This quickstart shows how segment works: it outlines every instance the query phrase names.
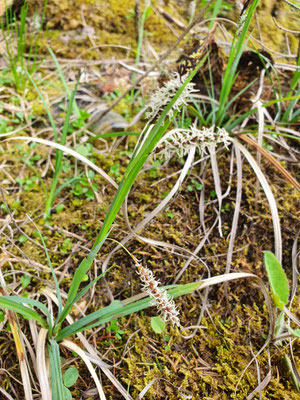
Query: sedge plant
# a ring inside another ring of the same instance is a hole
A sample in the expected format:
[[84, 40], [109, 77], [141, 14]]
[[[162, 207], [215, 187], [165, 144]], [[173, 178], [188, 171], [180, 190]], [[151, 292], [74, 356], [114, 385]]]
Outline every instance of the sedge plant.
[[[59, 285], [45, 244], [41, 236], [55, 287], [55, 300], [57, 304], [57, 312], [54, 317], [42, 302], [25, 297], [5, 295], [0, 297], [0, 306], [7, 310], [14, 311], [28, 319], [35, 321], [40, 327], [41, 345], [40, 349], [41, 371], [45, 371], [40, 378], [47, 385], [47, 369], [45, 365], [45, 347], [47, 347], [50, 363], [52, 400], [65, 400], [66, 394], [61, 368], [60, 345], [77, 352], [90, 368], [90, 361], [85, 359], [81, 348], [68, 340], [74, 335], [101, 325], [105, 323], [144, 309], [155, 303], [165, 320], [169, 320], [175, 325], [180, 325], [180, 318], [172, 299], [198, 289], [202, 289], [211, 285], [235, 279], [250, 277], [257, 278], [254, 274], [242, 273], [227, 274], [188, 284], [161, 288], [156, 281], [151, 270], [144, 266], [133, 256], [134, 263], [143, 284], [144, 292], [123, 301], [115, 300], [109, 305], [74, 321], [69, 322], [72, 308], [105, 273], [101, 274], [88, 284], [80, 288], [97, 255], [110, 232], [113, 223], [137, 176], [148, 158], [156, 150], [161, 151], [167, 149], [178, 152], [183, 156], [187, 154], [192, 158], [196, 150], [209, 151], [215, 161], [215, 147], [220, 139], [225, 146], [233, 142], [239, 150], [243, 152], [253, 167], [252, 156], [229, 135], [237, 124], [236, 120], [227, 118], [229, 93], [235, 78], [235, 72], [239, 58], [245, 46], [246, 36], [251, 17], [259, 1], [255, 0], [251, 4], [240, 36], [236, 37], [225, 74], [225, 81], [217, 105], [205, 119], [198, 109], [200, 125], [196, 123], [188, 127], [167, 132], [171, 125], [180, 114], [187, 101], [192, 95], [193, 88], [188, 86], [208, 56], [204, 57], [188, 77], [174, 76], [178, 86], [169, 85], [168, 89], [174, 91], [160, 103], [153, 101], [152, 113], [148, 115], [150, 120], [140, 137], [128, 166], [119, 186], [90, 252], [80, 263], [76, 269], [65, 302], [63, 300]], [[61, 163], [60, 155], [54, 189], [51, 193], [46, 215], [49, 215], [57, 185]], [[57, 136], [53, 147], [63, 151], [69, 123], [67, 121], [63, 131], [63, 142], [59, 144]], [[259, 169], [255, 170], [271, 200], [275, 202]], [[69, 100], [67, 118], [69, 122], [75, 90]], [[276, 249], [279, 260], [281, 256], [280, 240], [277, 235]], [[99, 381], [95, 381], [101, 398], [105, 398]], [[47, 390], [42, 389], [43, 400], [50, 398]], [[278, 217], [273, 206], [273, 214], [276, 225]], [[49, 120], [55, 129], [55, 124], [49, 111]], [[215, 179], [218, 180], [218, 171], [214, 169]], [[182, 142], [182, 136], [189, 139], [185, 143]], [[262, 284], [261, 289], [266, 293]], [[162, 101], [158, 95], [156, 99]]]
[[35, 14], [35, 18], [32, 25], [34, 32], [29, 32], [29, 25], [27, 20], [28, 6], [28, 2], [25, 0], [20, 12], [19, 22], [11, 7], [7, 7], [5, 13], [5, 23], [1, 20], [0, 25], [5, 45], [8, 62], [9, 66], [9, 70], [12, 76], [13, 83], [17, 90], [23, 92], [27, 86], [28, 82], [28, 74], [33, 75], [38, 68], [41, 62], [38, 58], [38, 46], [37, 44], [44, 21], [47, 4], [47, 0], [44, 0], [43, 5], [42, 15]]
[[[69, 319], [72, 308], [103, 275], [99, 275], [82, 289], [79, 288], [108, 235], [113, 222], [138, 173], [148, 157], [163, 136], [185, 101], [180, 97], [200, 67], [202, 63], [189, 75], [168, 101], [159, 111], [156, 123], [146, 127], [144, 135], [136, 147], [131, 160], [104, 221], [101, 231], [96, 238], [91, 251], [87, 257], [82, 260], [75, 272], [65, 302], [63, 302], [58, 282], [42, 235], [40, 237], [45, 249], [47, 259], [51, 270], [56, 292], [57, 308], [57, 315], [53, 316], [42, 302], [30, 298], [19, 296], [1, 296], [0, 301], [0, 306], [7, 310], [13, 311], [37, 323], [41, 328], [41, 341], [44, 345], [39, 350], [42, 355], [41, 360], [45, 360], [45, 346], [47, 347], [50, 360], [50, 364], [52, 399], [61, 400], [66, 399], [66, 392], [61, 371], [59, 343], [74, 349], [67, 338], [86, 330], [146, 308], [153, 305], [153, 299], [159, 308], [165, 320], [169, 320], [176, 325], [180, 324], [177, 311], [172, 299], [200, 288], [233, 279], [248, 277], [255, 277], [255, 275], [242, 273], [226, 275], [184, 285], [178, 285], [168, 288], [159, 288], [151, 271], [142, 265], [133, 257], [136, 267], [148, 296], [144, 293], [122, 301], [114, 301], [108, 306], [100, 309], [65, 326], [65, 322]], [[46, 371], [44, 363], [41, 367], [41, 371]], [[45, 374], [40, 377], [45, 383]], [[190, 96], [190, 90], [187, 90], [186, 95]], [[101, 386], [97, 389], [101, 394]], [[44, 396], [47, 396], [47, 389]]]

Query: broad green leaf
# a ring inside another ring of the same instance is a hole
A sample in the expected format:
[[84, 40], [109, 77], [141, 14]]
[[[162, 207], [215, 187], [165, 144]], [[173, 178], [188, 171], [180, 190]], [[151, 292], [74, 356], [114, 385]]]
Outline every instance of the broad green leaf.
[[151, 326], [154, 332], [158, 334], [161, 334], [164, 330], [166, 328], [166, 324], [160, 317], [156, 316], [151, 318]]
[[69, 367], [65, 372], [63, 376], [63, 381], [64, 385], [68, 388], [74, 385], [78, 378], [79, 374], [78, 370], [74, 367]]
[[289, 293], [289, 287], [287, 278], [283, 269], [281, 265], [272, 252], [266, 251], [264, 254], [264, 260], [268, 276], [269, 281], [273, 295], [274, 301], [276, 306], [282, 310], [283, 310], [288, 301]]
[[72, 395], [70, 391], [67, 387], [64, 387], [64, 392], [65, 400], [72, 400]]
[[75, 149], [78, 153], [85, 157], [88, 157], [91, 153], [91, 148], [88, 146], [83, 144], [79, 144], [81, 145], [78, 145]]

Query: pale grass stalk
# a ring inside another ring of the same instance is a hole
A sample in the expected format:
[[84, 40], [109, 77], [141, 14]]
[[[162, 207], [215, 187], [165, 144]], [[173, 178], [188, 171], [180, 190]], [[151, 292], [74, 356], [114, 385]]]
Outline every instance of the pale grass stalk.
[[226, 262], [226, 266], [225, 273], [229, 273], [231, 265], [234, 243], [236, 236], [238, 226], [238, 222], [240, 210], [242, 195], [242, 163], [240, 151], [238, 147], [234, 145], [234, 149], [236, 154], [237, 176], [236, 199], [235, 203], [234, 214], [232, 222], [232, 226], [231, 230]]
[[17, 140], [32, 141], [38, 143], [63, 151], [64, 153], [72, 156], [79, 160], [89, 167], [95, 171], [111, 184], [111, 185], [117, 189], [119, 187], [118, 186], [114, 180], [101, 168], [97, 166], [85, 157], [80, 154], [74, 150], [69, 148], [66, 146], [47, 140], [38, 138], [21, 136], [16, 136], [18, 137], [10, 138], [9, 138], [4, 141]]
[[299, 233], [298, 233], [294, 240], [293, 246], [292, 249], [292, 287], [290, 303], [290, 307], [297, 292], [298, 284], [298, 278], [300, 274], [300, 272], [298, 269], [298, 259], [299, 255], [298, 248], [298, 243]]
[[[23, 347], [27, 346], [25, 347], [27, 348], [27, 352], [25, 355], [28, 360], [27, 354], [28, 352], [30, 356], [32, 361], [33, 367], [33, 371], [31, 367], [29, 368], [29, 372], [31, 380], [32, 381], [34, 386], [35, 386], [35, 379], [33, 374], [34, 372], [37, 376], [36, 357], [36, 355], [32, 346], [26, 335], [21, 331], [20, 330], [20, 335], [22, 340], [24, 343]], [[33, 342], [33, 337], [32, 340]]]
[[[257, 142], [260, 147], [262, 147], [263, 140], [264, 126], [265, 122], [264, 115], [264, 111], [262, 105], [263, 103], [259, 100], [253, 105], [256, 105], [258, 112], [257, 110], [258, 118], [258, 129]], [[256, 183], [255, 200], [255, 205], [257, 206], [258, 197], [259, 193], [259, 187], [260, 185], [258, 179]], [[257, 150], [256, 159], [257, 163], [260, 168], [261, 160], [261, 153]]]
[[219, 172], [218, 166], [215, 149], [215, 146], [210, 146], [209, 145], [208, 150], [210, 154], [211, 162], [211, 164], [213, 175], [215, 190], [217, 196], [219, 208], [218, 213], [218, 228], [220, 237], [223, 237], [222, 230], [221, 207], [222, 209], [222, 191]]
[[296, 180], [270, 153], [263, 148], [258, 145], [256, 141], [255, 141], [250, 137], [244, 134], [238, 134], [238, 137], [255, 148], [257, 150], [263, 154], [264, 158], [268, 160], [284, 177], [287, 181], [289, 181], [299, 192], [300, 190], [300, 185]]
[[269, 370], [265, 377], [261, 382], [261, 379], [259, 365], [258, 361], [253, 352], [251, 347], [251, 353], [255, 359], [256, 367], [257, 368], [258, 384], [256, 388], [247, 396], [247, 400], [252, 400], [252, 399], [259, 391], [259, 399], [262, 400], [262, 390], [266, 388], [270, 381], [272, 377], [271, 360], [269, 349], [267, 350], [268, 354], [268, 362]]
[[51, 400], [52, 396], [51, 395], [51, 388], [49, 382], [49, 371], [47, 367], [45, 352], [46, 340], [47, 340], [48, 330], [44, 328], [41, 328], [39, 333], [36, 348], [37, 346], [37, 361], [36, 359], [37, 367], [37, 373], [39, 381], [42, 399], [43, 400]]
[[[252, 101], [253, 105], [252, 108], [256, 106], [257, 107], [258, 125], [258, 129], [257, 142], [260, 147], [262, 147], [264, 130], [265, 120], [264, 108], [262, 106], [263, 104], [260, 98], [263, 90], [264, 78], [266, 70], [264, 69], [263, 69], [260, 76], [260, 82], [258, 90], [256, 96]], [[255, 201], [255, 205], [257, 206], [258, 197], [259, 191], [259, 181], [257, 180], [256, 184]], [[261, 161], [261, 153], [257, 151], [256, 160], [259, 167], [260, 167]]]
[[282, 258], [282, 243], [280, 222], [276, 202], [274, 196], [270, 187], [263, 173], [257, 164], [255, 160], [246, 148], [237, 140], [233, 138], [233, 143], [238, 147], [247, 159], [259, 180], [268, 200], [272, 217], [274, 232], [275, 255], [277, 259], [281, 264]]
[[1, 393], [9, 400], [15, 400], [13, 397], [2, 388], [0, 386], [0, 393]]
[[28, 367], [25, 359], [21, 360], [20, 361], [20, 370], [22, 378], [23, 386], [25, 397], [26, 400], [33, 400], [32, 391], [29, 374]]
[[[95, 351], [95, 350], [88, 352], [87, 354], [88, 358], [95, 364], [100, 367], [102, 371], [126, 400], [134, 400], [132, 396], [124, 388], [121, 384], [112, 373], [109, 369], [108, 367], [104, 367], [103, 365], [103, 361], [98, 357]], [[85, 336], [81, 335], [81, 339], [77, 332], [78, 336], [82, 342], [85, 346], [87, 349], [87, 345], [83, 343], [85, 343], [86, 342], [91, 347], [87, 341], [84, 337]], [[84, 338], [85, 342], [82, 341]], [[136, 398], [139, 399], [139, 397]]]
[[72, 342], [68, 340], [63, 340], [63, 342], [61, 342], [61, 346], [62, 345], [71, 351], [76, 352], [82, 359], [86, 365], [96, 385], [100, 398], [100, 400], [106, 400], [106, 398], [102, 388], [102, 386], [94, 368], [91, 363], [86, 353], [79, 346]]

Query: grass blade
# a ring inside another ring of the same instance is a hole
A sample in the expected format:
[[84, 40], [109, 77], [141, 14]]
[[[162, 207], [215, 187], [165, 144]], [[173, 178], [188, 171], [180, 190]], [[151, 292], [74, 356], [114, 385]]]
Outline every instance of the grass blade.
[[[82, 282], [84, 276], [87, 272], [92, 264], [96, 256], [102, 245], [106, 239], [106, 235], [103, 240], [97, 245], [93, 251], [91, 251], [87, 258], [83, 259], [78, 267], [75, 272], [70, 288], [68, 292], [67, 299], [65, 306], [61, 314], [55, 323], [56, 331], [57, 331], [61, 323], [65, 319], [74, 303], [74, 302], [78, 300], [81, 296], [76, 296], [80, 285]], [[86, 293], [83, 290], [82, 292]]]
[[[0, 296], [0, 307], [19, 313], [28, 319], [33, 319], [40, 323], [43, 328], [48, 328], [51, 324], [51, 317], [49, 312], [45, 305], [38, 301], [31, 299], [23, 297], [13, 296]], [[40, 309], [45, 313], [48, 318], [48, 323], [35, 311], [21, 304], [21, 303], [25, 303], [30, 305], [35, 306]]]
[[240, 34], [236, 31], [230, 51], [228, 62], [225, 72], [219, 100], [219, 106], [217, 114], [217, 125], [222, 126], [222, 122], [226, 114], [225, 110], [225, 106], [229, 95], [231, 91], [232, 86], [235, 79], [237, 66], [241, 56], [248, 41], [246, 38], [246, 36], [251, 20], [253, 14], [257, 6], [258, 6], [259, 0], [253, 0], [248, 8], [247, 15], [242, 30]]
[[278, 212], [276, 202], [270, 187], [263, 173], [259, 167], [255, 160], [246, 148], [237, 140], [233, 138], [233, 141], [235, 144], [241, 151], [247, 159], [249, 163], [253, 169], [260, 182], [267, 197], [270, 207], [273, 222], [274, 234], [275, 248], [275, 252], [277, 259], [281, 261], [282, 255], [282, 245], [281, 230]]
[[65, 400], [63, 380], [62, 375], [60, 358], [59, 346], [54, 339], [49, 339], [50, 346], [48, 346], [48, 350], [50, 362], [51, 379], [52, 395], [52, 400]]

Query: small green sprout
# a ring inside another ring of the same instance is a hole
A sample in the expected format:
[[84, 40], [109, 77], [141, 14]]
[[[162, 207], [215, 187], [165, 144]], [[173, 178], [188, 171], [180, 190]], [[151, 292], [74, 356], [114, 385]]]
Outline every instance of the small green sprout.
[[123, 330], [122, 331], [118, 325], [116, 320], [111, 320], [109, 325], [106, 328], [107, 331], [110, 332], [114, 332], [117, 339], [122, 339], [122, 336], [125, 332]]

